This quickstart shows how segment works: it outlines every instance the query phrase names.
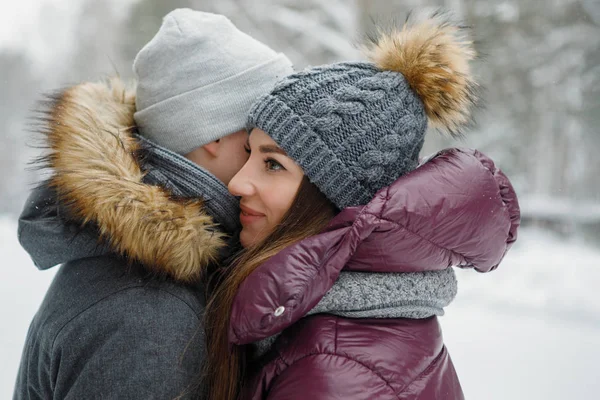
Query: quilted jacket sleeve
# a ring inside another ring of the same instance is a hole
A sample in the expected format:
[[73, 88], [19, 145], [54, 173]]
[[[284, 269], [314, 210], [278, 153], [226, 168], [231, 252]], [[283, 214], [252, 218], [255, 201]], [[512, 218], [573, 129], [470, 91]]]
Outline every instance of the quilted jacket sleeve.
[[331, 354], [317, 354], [305, 357], [295, 362], [283, 371], [274, 381], [269, 390], [266, 399], [271, 400], [324, 400], [336, 399], [355, 400], [378, 399], [385, 400], [398, 398], [387, 382], [369, 368], [358, 362], [343, 356]]

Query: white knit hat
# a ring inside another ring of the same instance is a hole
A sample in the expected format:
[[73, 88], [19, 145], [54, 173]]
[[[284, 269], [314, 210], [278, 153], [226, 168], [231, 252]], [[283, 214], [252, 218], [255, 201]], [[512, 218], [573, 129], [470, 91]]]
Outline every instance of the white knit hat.
[[199, 147], [244, 128], [250, 107], [257, 98], [269, 92], [277, 81], [293, 72], [292, 64], [286, 57], [240, 31], [225, 16], [185, 9], [176, 9], [165, 16], [161, 28], [152, 40], [142, 48], [134, 60], [133, 69], [137, 79], [136, 107], [135, 120], [141, 134], [157, 144], [180, 154], [185, 154]]

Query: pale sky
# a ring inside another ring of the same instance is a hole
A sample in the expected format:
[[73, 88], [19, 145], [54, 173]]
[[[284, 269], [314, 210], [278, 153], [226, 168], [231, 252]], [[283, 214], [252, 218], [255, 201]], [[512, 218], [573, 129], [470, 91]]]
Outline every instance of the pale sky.
[[[63, 52], [68, 40], [73, 40], [71, 30], [74, 25], [74, 17], [79, 10], [82, 1], [56, 0], [0, 0], [0, 48], [26, 48], [35, 63], [45, 63], [52, 61]], [[42, 20], [42, 15], [54, 10], [51, 15], [43, 15], [51, 19]]]
[[[20, 46], [25, 44], [35, 36], [36, 27], [38, 24], [43, 5], [49, 5], [61, 8], [65, 7], [69, 3], [65, 0], [20, 0], [16, 1], [6, 0], [0, 1], [0, 46], [5, 47]], [[71, 1], [71, 7], [76, 2]]]
[[[15, 47], [25, 47], [32, 57], [34, 61], [45, 64], [58, 59], [76, 38], [72, 31], [75, 24], [75, 20], [84, 2], [80, 0], [0, 0], [0, 48]], [[116, 8], [126, 9], [134, 0], [105, 0]]]
[[30, 21], [37, 20], [40, 0], [25, 0], [15, 1], [3, 0], [0, 9], [0, 47], [13, 46], [19, 42], [18, 37], [30, 30]]

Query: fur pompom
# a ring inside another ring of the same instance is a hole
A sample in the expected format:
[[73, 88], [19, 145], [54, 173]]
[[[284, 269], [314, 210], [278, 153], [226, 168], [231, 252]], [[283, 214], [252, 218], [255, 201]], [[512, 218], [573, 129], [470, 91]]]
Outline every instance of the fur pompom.
[[369, 38], [370, 43], [364, 46], [364, 50], [371, 61], [380, 69], [402, 73], [411, 87], [418, 95], [423, 102], [430, 126], [455, 136], [460, 136], [462, 127], [471, 123], [471, 114], [473, 106], [477, 103], [477, 84], [471, 74], [469, 62], [476, 58], [473, 42], [466, 36], [466, 28], [452, 23], [446, 15], [438, 12], [426, 17], [414, 18], [409, 16], [400, 30], [396, 27], [386, 30], [379, 28], [376, 34]]

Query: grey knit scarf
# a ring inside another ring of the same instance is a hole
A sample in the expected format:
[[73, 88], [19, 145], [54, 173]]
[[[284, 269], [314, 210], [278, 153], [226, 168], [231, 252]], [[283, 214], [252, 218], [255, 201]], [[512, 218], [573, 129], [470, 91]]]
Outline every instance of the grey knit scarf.
[[207, 171], [184, 157], [149, 141], [140, 135], [135, 135], [140, 141], [144, 154], [144, 159], [142, 163], [142, 167], [146, 173], [143, 181], [149, 184], [158, 185], [167, 189], [176, 196], [199, 198], [203, 199], [208, 213], [222, 226], [224, 232], [233, 235], [240, 230], [239, 215], [239, 200], [230, 194], [225, 184]]
[[[451, 267], [441, 271], [435, 271], [408, 273], [380, 273], [350, 272], [342, 271], [334, 285], [321, 300], [307, 315], [323, 313], [335, 315], [347, 318], [397, 318], [422, 319], [436, 315], [440, 316], [444, 314], [443, 308], [451, 303], [457, 292], [457, 282], [454, 270]], [[257, 358], [269, 351], [279, 334], [254, 343]]]

